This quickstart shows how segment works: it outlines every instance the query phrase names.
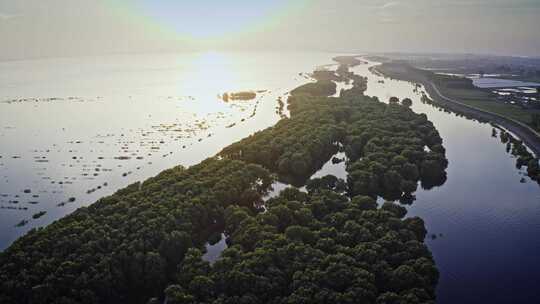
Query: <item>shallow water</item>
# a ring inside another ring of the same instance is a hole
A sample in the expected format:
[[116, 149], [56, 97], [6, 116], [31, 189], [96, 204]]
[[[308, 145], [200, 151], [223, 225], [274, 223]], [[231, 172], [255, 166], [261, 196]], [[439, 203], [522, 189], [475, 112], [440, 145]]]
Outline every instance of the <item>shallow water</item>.
[[212, 264], [218, 260], [219, 260], [221, 254], [227, 247], [226, 239], [226, 235], [222, 232], [219, 241], [214, 244], [206, 243], [205, 246], [206, 252], [202, 257], [203, 260], [212, 263]]
[[353, 88], [353, 86], [352, 82], [342, 82], [334, 81], [336, 84], [336, 93], [331, 97], [340, 97], [341, 91], [344, 90], [348, 90], [352, 88]]
[[[368, 68], [376, 64], [371, 62], [367, 65], [355, 67], [353, 72], [368, 77], [368, 89], [365, 95], [376, 96], [385, 103], [392, 95], [401, 98], [410, 97], [413, 101], [413, 111], [420, 113], [425, 113], [439, 131], [443, 139], [449, 161], [448, 179], [444, 185], [430, 190], [419, 189], [416, 194], [416, 200], [408, 209], [408, 216], [419, 216], [424, 219], [428, 233], [426, 242], [433, 254], [441, 275], [437, 291], [439, 303], [540, 303], [540, 297], [534, 285], [540, 280], [540, 243], [536, 240], [540, 232], [540, 188], [536, 182], [530, 180], [523, 169], [515, 168], [515, 158], [506, 152], [506, 146], [497, 138], [492, 137], [492, 126], [442, 111], [432, 106], [421, 103], [422, 89], [416, 90], [414, 85], [408, 82], [386, 79], [371, 73]], [[345, 163], [333, 164], [330, 160], [311, 177], [320, 177], [329, 174], [346, 179]], [[289, 185], [279, 182], [274, 182], [274, 191], [270, 192], [266, 199], [276, 196]], [[221, 251], [219, 246], [210, 248], [214, 254]], [[337, 157], [344, 157], [343, 153], [338, 153]], [[527, 183], [519, 182], [523, 177]]]
[[[288, 90], [308, 81], [301, 72], [311, 72], [315, 66], [330, 62], [331, 54], [291, 54], [287, 55], [255, 54], [193, 54], [185, 55], [112, 56], [104, 58], [62, 59], [0, 63], [0, 101], [24, 98], [42, 98], [38, 101], [0, 102], [0, 193], [0, 206], [25, 207], [29, 210], [0, 209], [0, 249], [32, 227], [42, 226], [129, 183], [144, 179], [176, 164], [191, 165], [217, 153], [221, 148], [254, 132], [274, 124], [280, 117], [275, 111], [277, 97], [285, 96]], [[368, 94], [386, 102], [392, 96], [412, 98], [414, 111], [427, 114], [442, 136], [449, 160], [448, 179], [443, 186], [430, 190], [418, 190], [413, 206], [408, 206], [410, 215], [424, 218], [430, 236], [427, 241], [441, 273], [438, 294], [438, 303], [540, 303], [540, 295], [535, 286], [540, 280], [540, 187], [515, 166], [515, 159], [505, 152], [505, 145], [491, 136], [492, 126], [441, 111], [420, 101], [421, 94], [412, 83], [385, 79], [368, 71], [372, 63], [353, 68], [355, 73], [368, 77]], [[242, 90], [269, 90], [250, 103], [225, 104], [216, 97], [219, 93]], [[345, 178], [344, 163], [334, 164], [329, 161], [315, 176], [330, 174]], [[219, 243], [207, 246], [209, 259], [216, 259], [226, 244], [223, 236]], [[36, 220], [31, 220], [32, 214], [45, 209], [48, 214]], [[13, 226], [23, 219], [30, 219], [29, 223], [20, 229]], [[287, 186], [276, 182], [274, 195]]]
[[[393, 96], [401, 98], [410, 97], [413, 101], [413, 111], [420, 113], [425, 113], [439, 131], [449, 160], [448, 179], [443, 186], [430, 190], [419, 190], [416, 194], [416, 201], [408, 208], [410, 216], [419, 216], [425, 220], [429, 236], [436, 235], [435, 239], [428, 237], [427, 241], [441, 274], [438, 290], [438, 303], [540, 303], [540, 294], [535, 286], [540, 280], [540, 204], [540, 186], [528, 178], [523, 170], [515, 169], [515, 158], [505, 152], [505, 145], [501, 144], [499, 139], [491, 136], [492, 126], [441, 111], [420, 101], [421, 95], [411, 83], [383, 78], [367, 71], [374, 63], [353, 68], [355, 73], [368, 77], [368, 88], [366, 95], [379, 97], [382, 102]], [[519, 182], [524, 176], [526, 183]]]
[[[0, 62], [0, 209], [0, 251], [31, 228], [43, 226], [124, 186], [147, 178], [176, 165], [192, 165], [216, 154], [220, 149], [278, 121], [279, 117], [276, 111], [278, 97], [286, 100], [288, 91], [308, 81], [306, 73], [310, 73], [319, 65], [331, 63], [332, 55], [327, 53], [200, 53], [196, 54], [167, 54], [127, 55]], [[255, 100], [224, 103], [217, 94], [250, 90], [259, 91]], [[31, 216], [41, 211], [48, 212], [36, 220]], [[23, 220], [30, 220], [24, 227], [14, 227]]]
[[[346, 164], [348, 160], [347, 156], [346, 156], [345, 152], [338, 152], [329, 159], [323, 166], [323, 167], [311, 176], [310, 179], [321, 178], [327, 175], [332, 175], [340, 179], [347, 180]], [[341, 160], [340, 162], [336, 163], [332, 160], [335, 158]]]
[[498, 88], [519, 87], [532, 86], [534, 87], [539, 86], [540, 88], [540, 83], [528, 82], [513, 80], [494, 78], [473, 78], [473, 83], [476, 87], [481, 88]]

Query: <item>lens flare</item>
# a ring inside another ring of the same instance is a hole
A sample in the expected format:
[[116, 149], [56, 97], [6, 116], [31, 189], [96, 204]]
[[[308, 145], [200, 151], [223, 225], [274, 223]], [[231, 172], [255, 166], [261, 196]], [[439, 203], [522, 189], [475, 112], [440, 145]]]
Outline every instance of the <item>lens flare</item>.
[[288, 0], [258, 1], [239, 0], [226, 2], [219, 0], [180, 1], [166, 0], [106, 0], [106, 2], [122, 14], [127, 14], [140, 20], [150, 28], [170, 33], [178, 38], [200, 40], [214, 40], [229, 39], [236, 35], [240, 35], [264, 30], [279, 24], [284, 17], [302, 9], [310, 1], [306, 0], [286, 1]]

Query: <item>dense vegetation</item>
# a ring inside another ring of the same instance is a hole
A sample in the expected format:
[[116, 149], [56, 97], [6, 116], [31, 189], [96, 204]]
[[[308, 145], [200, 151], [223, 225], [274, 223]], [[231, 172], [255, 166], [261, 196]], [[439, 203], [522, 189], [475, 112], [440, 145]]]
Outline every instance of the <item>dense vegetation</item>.
[[411, 199], [411, 193], [415, 191], [418, 180], [427, 188], [442, 184], [446, 180], [445, 170], [447, 166], [442, 140], [432, 123], [428, 121], [425, 114], [415, 114], [406, 106], [400, 105], [396, 102], [388, 104], [381, 103], [375, 98], [359, 95], [352, 97], [333, 98], [298, 94], [293, 93], [289, 100], [290, 118], [282, 120], [273, 127], [260, 132], [226, 148], [219, 154], [225, 157], [259, 164], [272, 171], [280, 174], [282, 180], [301, 185], [317, 170], [341, 147], [345, 150], [350, 161], [347, 167], [351, 194], [374, 195], [378, 194], [393, 199], [402, 197]]
[[424, 114], [416, 114], [404, 106], [393, 104], [386, 105], [378, 102], [369, 102], [364, 105], [360, 111], [352, 112], [351, 118], [352, 122], [344, 144], [349, 160], [347, 167], [349, 174], [348, 181], [350, 194], [375, 195], [381, 195], [390, 199], [402, 198], [409, 200], [416, 189], [418, 180], [422, 180], [423, 187], [428, 188], [443, 184], [446, 179], [445, 170], [448, 164], [439, 134]]
[[224, 149], [220, 154], [225, 157], [259, 164], [281, 175], [283, 179], [295, 184], [300, 185], [329, 159], [338, 149], [337, 142], [343, 139], [345, 134], [344, 126], [340, 125], [339, 118], [334, 115], [335, 102], [330, 102], [334, 98], [312, 97], [301, 96], [289, 98], [289, 109], [291, 118], [281, 120], [275, 126], [255, 134]]
[[341, 81], [340, 77], [333, 72], [324, 70], [320, 70], [314, 72], [311, 76], [317, 81], [305, 84], [291, 91], [292, 96], [293, 95], [322, 96], [330, 96], [336, 93], [337, 86], [335, 81]]
[[316, 189], [308, 194], [289, 188], [267, 203], [268, 212], [255, 214], [244, 208], [232, 206], [226, 210], [226, 232], [229, 236], [230, 247], [223, 252], [221, 259], [211, 266], [200, 259], [202, 252], [194, 249], [187, 252], [187, 257], [178, 269], [175, 283], [165, 289], [169, 304], [184, 303], [392, 303], [429, 303], [434, 297], [434, 287], [438, 280], [438, 273], [428, 249], [423, 243], [426, 232], [422, 220], [418, 218], [402, 219], [407, 212], [404, 208], [388, 202], [378, 209], [374, 200], [368, 197], [357, 196], [351, 200], [330, 190]]
[[[518, 169], [526, 166], [528, 175], [532, 180], [537, 181], [540, 185], [540, 166], [539, 159], [534, 156], [527, 148], [522, 141], [517, 139], [509, 133], [502, 129], [500, 131], [500, 138], [501, 142], [507, 145], [507, 151], [516, 157], [516, 166]], [[495, 136], [497, 131], [493, 128]]]
[[537, 130], [540, 130], [540, 114], [536, 113], [537, 114], [533, 114], [532, 119], [532, 127]]
[[165, 171], [141, 184], [136, 183], [87, 207], [83, 208], [43, 229], [33, 230], [10, 246], [0, 257], [0, 303], [140, 303], [152, 296], [159, 295], [168, 282], [174, 277], [178, 263], [182, 261], [189, 248], [202, 246], [213, 231], [223, 225], [224, 210], [231, 205], [253, 208], [258, 203], [272, 181], [270, 174], [259, 166], [226, 160], [211, 159], [188, 169], [180, 167]]
[[[436, 185], [445, 175], [446, 161], [438, 132], [426, 118], [397, 103], [385, 104], [374, 98], [344, 93], [341, 98], [328, 98], [326, 93], [308, 94], [301, 90], [293, 93], [289, 100], [290, 117], [269, 128], [223, 150], [218, 156], [187, 169], [180, 167], [168, 170], [144, 182], [131, 185], [42, 229], [32, 230], [0, 255], [0, 303], [160, 303], [165, 299], [170, 303], [433, 303], [438, 274], [431, 255], [423, 243], [426, 233], [422, 219], [404, 217], [407, 210], [393, 203], [386, 203], [378, 209], [374, 196], [410, 197], [420, 179], [427, 186]], [[347, 183], [332, 176], [307, 181], [308, 194], [289, 188], [260, 207], [274, 179], [271, 172], [306, 183], [307, 179], [339, 149], [344, 150], [349, 158]], [[226, 234], [229, 247], [213, 265], [202, 259], [205, 243], [222, 231]], [[341, 73], [319, 73], [319, 79], [348, 77], [344, 67]], [[351, 91], [363, 87], [360, 78]]]

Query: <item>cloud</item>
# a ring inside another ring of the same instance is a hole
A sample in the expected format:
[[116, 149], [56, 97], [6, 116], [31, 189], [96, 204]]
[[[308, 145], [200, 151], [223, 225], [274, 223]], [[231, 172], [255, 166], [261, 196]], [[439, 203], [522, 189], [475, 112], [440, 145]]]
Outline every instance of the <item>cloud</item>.
[[398, 20], [395, 15], [395, 9], [396, 7], [401, 5], [401, 3], [397, 1], [390, 1], [392, 2], [387, 2], [377, 7], [376, 8], [377, 12], [378, 20], [380, 23], [389, 24], [398, 23]]
[[21, 15], [13, 14], [8, 14], [0, 12], [0, 21], [8, 20], [16, 18], [21, 17]]
[[399, 1], [369, 1], [369, 3], [364, 2], [351, 4], [358, 8], [366, 9], [374, 11], [379, 11], [390, 10], [395, 7], [402, 5], [403, 4]]
[[392, 2], [388, 2], [378, 7], [379, 9], [383, 10], [395, 7], [396, 6], [400, 5], [400, 2], [394, 1]]

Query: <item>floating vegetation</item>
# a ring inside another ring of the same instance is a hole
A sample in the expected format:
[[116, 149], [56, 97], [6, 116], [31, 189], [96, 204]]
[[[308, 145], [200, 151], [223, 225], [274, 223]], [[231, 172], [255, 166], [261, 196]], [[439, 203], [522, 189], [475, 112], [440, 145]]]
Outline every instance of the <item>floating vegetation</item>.
[[[5, 183], [19, 182], [9, 178], [16, 166], [18, 159], [27, 160], [30, 167], [26, 173], [30, 175], [26, 184], [10, 187], [4, 199], [0, 201], [0, 209], [32, 210], [33, 206], [45, 207], [65, 206], [75, 202], [65, 192], [77, 197], [76, 201], [80, 200], [81, 195], [95, 195], [98, 190], [113, 186], [114, 191], [118, 184], [104, 182], [111, 177], [108, 172], [125, 181], [131, 182], [132, 171], [137, 173], [137, 178], [147, 176], [147, 168], [152, 165], [151, 172], [162, 163], [170, 163], [167, 159], [183, 160], [182, 156], [173, 155], [173, 151], [193, 149], [197, 143], [214, 139], [219, 129], [231, 128], [240, 124], [240, 118], [244, 121], [258, 113], [258, 105], [264, 101], [262, 97], [271, 91], [265, 90], [255, 90], [227, 93], [231, 100], [239, 101], [223, 104], [219, 98], [210, 100], [217, 105], [216, 110], [197, 112], [180, 104], [180, 101], [196, 101], [194, 96], [159, 96], [150, 102], [160, 102], [169, 108], [167, 112], [162, 111], [146, 113], [141, 120], [130, 120], [124, 125], [107, 125], [108, 120], [102, 123], [90, 124], [89, 130], [80, 130], [78, 125], [62, 124], [62, 118], [52, 120], [45, 128], [33, 131], [36, 136], [47, 136], [51, 133], [56, 141], [44, 146], [39, 145], [23, 147], [19, 150], [2, 152], [0, 170], [6, 169]], [[55, 104], [31, 105], [27, 108], [59, 106], [80, 107], [83, 120], [86, 105], [70, 105], [69, 102], [109, 100], [103, 96], [86, 98], [71, 96], [46, 98], [14, 98], [8, 103], [23, 103], [56, 102]], [[12, 132], [19, 132], [26, 129], [18, 125], [8, 126], [0, 126], [0, 136]], [[37, 195], [39, 187], [45, 187], [49, 190], [47, 195]], [[127, 102], [138, 102], [137, 96], [125, 96]], [[240, 102], [253, 99], [252, 102]], [[141, 123], [133, 126], [132, 122]], [[2, 105], [7, 108], [14, 106]], [[9, 226], [14, 223], [5, 223]], [[20, 194], [20, 198], [14, 195]]]
[[27, 225], [29, 221], [25, 219], [22, 220], [14, 226], [17, 227], [22, 227], [26, 225], [26, 223]]
[[[527, 175], [533, 180], [540, 184], [540, 166], [539, 159], [535, 157], [535, 155], [529, 151], [522, 141], [516, 138], [511, 134], [504, 129], [500, 128], [500, 132], [499, 137], [502, 143], [506, 145], [506, 151], [516, 158], [516, 168], [520, 169], [525, 166], [527, 171]], [[522, 183], [525, 183], [527, 179], [523, 178], [519, 181]]]
[[47, 213], [46, 211], [41, 211], [37, 213], [35, 213], [32, 217], [33, 219], [37, 219], [41, 217]]
[[28, 210], [28, 207], [22, 207], [6, 206], [0, 206], [0, 209], [15, 210]]
[[[2, 101], [0, 102], [10, 104], [17, 103], [45, 103], [62, 101], [79, 102], [90, 102], [95, 100], [93, 99], [88, 99], [81, 97], [75, 97], [71, 96], [69, 97], [52, 97], [40, 98], [36, 97], [26, 98], [16, 98]], [[101, 99], [101, 97], [96, 97], [97, 100]]]

